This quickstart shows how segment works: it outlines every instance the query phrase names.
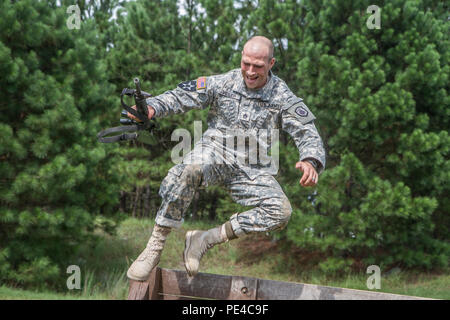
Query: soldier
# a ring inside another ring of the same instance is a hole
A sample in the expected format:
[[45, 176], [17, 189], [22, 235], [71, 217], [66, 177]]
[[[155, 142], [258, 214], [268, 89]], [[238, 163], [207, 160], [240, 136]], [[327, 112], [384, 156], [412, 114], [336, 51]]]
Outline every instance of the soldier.
[[261, 147], [269, 148], [273, 141], [267, 141], [261, 133], [265, 130], [273, 131], [282, 128], [293, 138], [301, 156], [295, 166], [304, 173], [299, 181], [302, 186], [313, 186], [317, 184], [319, 175], [325, 168], [325, 153], [321, 139], [314, 124], [315, 117], [300, 98], [296, 97], [282, 80], [274, 75], [271, 70], [275, 62], [272, 42], [265, 37], [257, 36], [250, 39], [243, 48], [240, 69], [232, 70], [224, 74], [200, 78], [180, 83], [177, 88], [147, 100], [150, 117], [163, 117], [197, 108], [210, 108], [208, 116], [208, 128], [200, 140], [182, 162], [171, 168], [160, 186], [159, 194], [162, 198], [162, 203], [157, 213], [154, 229], [145, 249], [129, 268], [127, 275], [130, 279], [143, 281], [147, 279], [152, 269], [158, 264], [165, 241], [172, 228], [180, 228], [185, 213], [197, 189], [214, 184], [221, 184], [230, 191], [233, 200], [245, 206], [254, 207], [247, 211], [233, 214], [225, 224], [206, 231], [198, 230], [187, 231], [183, 257], [186, 270], [191, 277], [197, 274], [201, 258], [208, 249], [215, 245], [255, 232], [264, 232], [278, 230], [286, 226], [292, 211], [289, 201], [274, 176], [278, 169], [272, 162], [252, 161], [245, 160], [246, 156], [254, 155], [255, 149], [239, 154], [239, 148], [224, 142], [237, 133], [250, 137]]

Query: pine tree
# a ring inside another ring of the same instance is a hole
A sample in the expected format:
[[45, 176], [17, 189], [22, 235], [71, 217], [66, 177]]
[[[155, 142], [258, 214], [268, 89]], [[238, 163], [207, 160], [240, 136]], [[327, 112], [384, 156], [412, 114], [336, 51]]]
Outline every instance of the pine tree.
[[315, 248], [329, 253], [330, 259], [322, 261], [321, 268], [330, 272], [356, 266], [361, 262], [378, 264], [386, 267], [394, 265], [431, 268], [448, 266], [449, 250], [448, 239], [449, 220], [448, 183], [450, 162], [448, 158], [450, 141], [448, 132], [449, 98], [447, 94], [449, 71], [449, 26], [443, 5], [440, 1], [383, 1], [378, 3], [381, 13], [381, 29], [369, 29], [366, 23], [372, 13], [367, 13], [370, 1], [328, 1], [324, 2], [304, 1], [305, 25], [298, 53], [298, 63], [289, 69], [296, 74], [299, 85], [298, 91], [315, 114], [328, 150], [328, 169], [320, 180], [314, 205], [307, 200], [308, 192], [292, 186], [288, 188], [292, 194], [303, 194], [305, 201], [296, 201], [299, 210], [295, 210], [287, 235], [298, 246], [311, 250]]
[[92, 20], [84, 20], [78, 29], [70, 30], [66, 23], [69, 16], [65, 6], [59, 6], [57, 1], [41, 1], [26, 0], [17, 2], [0, 1], [0, 67], [2, 72], [0, 98], [0, 173], [1, 177], [0, 192], [0, 278], [2, 282], [39, 286], [55, 283], [56, 279], [66, 276], [65, 269], [76, 255], [79, 245], [93, 239], [93, 230], [99, 227], [111, 232], [115, 224], [120, 182], [120, 175], [110, 171], [116, 160], [110, 146], [105, 146], [96, 142], [96, 133], [101, 130], [99, 117], [109, 112], [115, 87], [108, 83], [106, 65], [102, 60], [103, 55], [98, 46], [99, 35]]

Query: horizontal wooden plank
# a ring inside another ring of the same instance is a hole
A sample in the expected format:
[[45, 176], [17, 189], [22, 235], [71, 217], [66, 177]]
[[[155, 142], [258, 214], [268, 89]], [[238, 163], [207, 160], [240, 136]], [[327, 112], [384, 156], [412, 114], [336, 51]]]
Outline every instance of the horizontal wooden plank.
[[185, 271], [166, 269], [161, 269], [161, 292], [168, 295], [187, 296], [212, 299], [218, 299], [225, 300], [229, 296], [233, 277], [227, 276], [203, 273], [199, 273], [194, 277], [189, 277]]
[[227, 300], [255, 300], [257, 295], [258, 285], [258, 279], [254, 278], [236, 276], [232, 276], [232, 280], [229, 297], [228, 295]]
[[161, 299], [166, 300], [181, 299], [185, 300], [196, 299], [245, 300], [417, 300], [426, 298], [370, 291], [350, 289], [280, 281], [260, 279], [256, 278], [200, 273], [193, 277], [189, 277], [185, 271], [155, 268], [147, 282], [140, 282], [130, 281], [130, 288], [129, 299]]
[[258, 284], [257, 300], [296, 300], [302, 296], [304, 285], [300, 284], [293, 283], [259, 279]]
[[205, 300], [206, 298], [193, 297], [185, 296], [171, 295], [165, 294], [161, 294], [161, 297], [158, 299], [165, 300]]
[[332, 287], [316, 285], [296, 283], [259, 279], [257, 297], [258, 300], [414, 300], [425, 299], [420, 297], [409, 296], [370, 291]]

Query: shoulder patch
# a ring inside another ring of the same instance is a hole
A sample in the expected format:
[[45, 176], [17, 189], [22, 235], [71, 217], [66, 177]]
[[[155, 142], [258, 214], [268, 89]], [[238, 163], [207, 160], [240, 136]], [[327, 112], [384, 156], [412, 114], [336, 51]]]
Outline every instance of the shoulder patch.
[[178, 84], [178, 87], [184, 90], [184, 91], [188, 91], [192, 92], [197, 90], [201, 90], [206, 88], [206, 77], [201, 77], [196, 80], [192, 80], [181, 82], [183, 83]]
[[183, 82], [179, 84], [178, 83], [178, 87], [186, 91], [195, 91], [196, 89], [196, 81], [194, 80], [191, 80]]
[[201, 89], [205, 89], [206, 87], [206, 77], [200, 77], [199, 79], [198, 77], [196, 84], [196, 88], [197, 90]]
[[297, 118], [303, 124], [305, 124], [316, 119], [315, 117], [305, 104], [303, 103], [301, 99], [299, 99], [287, 109], [287, 113], [288, 112]]
[[[295, 109], [295, 113], [302, 117], [307, 117], [309, 113], [305, 107], [307, 106], [297, 106]], [[304, 105], [303, 102], [302, 104]]]

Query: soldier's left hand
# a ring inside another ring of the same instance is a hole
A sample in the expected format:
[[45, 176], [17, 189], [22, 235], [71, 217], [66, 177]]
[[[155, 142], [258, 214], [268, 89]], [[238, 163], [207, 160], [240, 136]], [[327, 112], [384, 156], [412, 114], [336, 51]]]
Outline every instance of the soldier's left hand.
[[296, 163], [296, 169], [300, 169], [303, 173], [302, 177], [299, 181], [301, 185], [305, 187], [312, 186], [316, 185], [318, 181], [318, 174], [314, 168], [309, 162], [304, 161], [300, 161]]

